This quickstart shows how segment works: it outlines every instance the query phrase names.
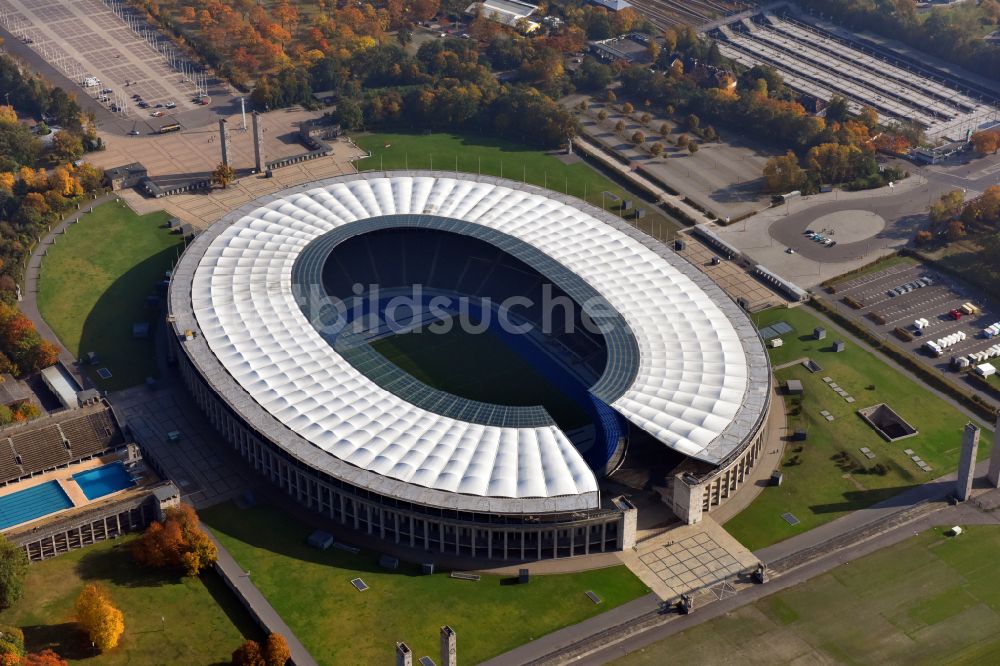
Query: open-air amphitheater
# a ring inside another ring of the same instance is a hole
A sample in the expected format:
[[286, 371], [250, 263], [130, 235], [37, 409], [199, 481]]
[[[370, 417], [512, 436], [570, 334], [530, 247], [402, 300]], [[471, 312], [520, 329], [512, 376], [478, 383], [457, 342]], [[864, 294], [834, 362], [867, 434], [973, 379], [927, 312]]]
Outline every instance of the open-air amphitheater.
[[944, 72], [925, 62], [919, 62], [862, 40], [851, 39], [844, 33], [837, 34], [787, 15], [763, 12], [719, 27], [712, 32], [723, 54], [747, 66], [768, 65], [778, 70], [793, 89], [822, 100], [828, 100], [835, 95], [844, 96], [855, 113], [865, 106], [872, 107], [884, 118], [904, 123], [913, 120], [923, 127], [929, 140], [963, 141], [968, 133], [996, 123], [1000, 112], [996, 106], [1000, 93], [982, 84]]

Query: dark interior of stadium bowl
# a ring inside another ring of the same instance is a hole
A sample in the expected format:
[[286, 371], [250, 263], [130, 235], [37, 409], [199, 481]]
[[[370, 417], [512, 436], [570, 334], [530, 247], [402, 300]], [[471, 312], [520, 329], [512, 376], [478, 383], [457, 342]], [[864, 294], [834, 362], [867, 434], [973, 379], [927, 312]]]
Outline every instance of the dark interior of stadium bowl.
[[[581, 296], [595, 296], [581, 287], [582, 280], [548, 257], [518, 241], [492, 232], [490, 241], [470, 235], [468, 223], [462, 223], [461, 233], [422, 225], [442, 226], [443, 217], [406, 216], [406, 220], [382, 220], [382, 224], [351, 234], [340, 232], [322, 250], [320, 281], [328, 301], [322, 316], [309, 318], [341, 355], [380, 386], [432, 412], [485, 424], [511, 426], [558, 425], [597, 474], [603, 475], [620, 465], [629, 437], [629, 424], [607, 404], [634, 377], [635, 341], [621, 317], [600, 299], [613, 313], [611, 326], [591, 307], [581, 307]], [[296, 266], [297, 277], [305, 279], [305, 267]], [[609, 373], [609, 357], [616, 367]]]

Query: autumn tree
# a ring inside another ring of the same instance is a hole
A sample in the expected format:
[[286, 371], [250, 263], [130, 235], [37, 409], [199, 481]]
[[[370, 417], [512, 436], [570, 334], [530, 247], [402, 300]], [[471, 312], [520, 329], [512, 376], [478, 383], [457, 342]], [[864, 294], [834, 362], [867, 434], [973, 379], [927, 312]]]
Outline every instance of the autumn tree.
[[933, 240], [933, 236], [931, 232], [926, 230], [921, 230], [916, 233], [915, 238], [915, 242], [919, 245], [925, 245], [929, 244]]
[[930, 219], [936, 224], [944, 222], [957, 217], [961, 212], [964, 201], [964, 195], [963, 191], [959, 189], [955, 189], [941, 196], [937, 202], [933, 203], [930, 209]]
[[639, 119], [640, 123], [644, 125], [648, 125], [651, 120], [651, 114], [647, 113], [643, 113], [640, 117]]
[[632, 104], [626, 101], [622, 106], [622, 113], [626, 115], [632, 114], [634, 112], [634, 108]]
[[957, 219], [953, 219], [948, 223], [947, 234], [948, 239], [952, 241], [958, 240], [966, 235], [965, 227], [961, 220]]
[[688, 143], [688, 152], [691, 154], [698, 152], [699, 148], [698, 144], [696, 142], [692, 141]]
[[235, 179], [235, 173], [232, 167], [224, 163], [220, 162], [212, 173], [212, 182], [219, 185], [224, 189]]
[[[597, 117], [600, 122], [604, 122], [608, 117], [608, 113], [605, 109], [601, 109], [598, 113]], [[2, 181], [0, 181], [0, 186], [2, 186]]]
[[132, 546], [132, 553], [135, 560], [141, 564], [153, 568], [170, 568], [182, 570], [189, 576], [193, 576], [215, 563], [218, 550], [200, 527], [197, 515], [190, 505], [182, 504], [167, 510], [164, 522], [153, 521], [144, 533]]
[[972, 135], [971, 140], [974, 150], [980, 154], [984, 154], [997, 153], [1000, 148], [1000, 131], [991, 130], [978, 132]]
[[45, 649], [38, 653], [32, 653], [25, 656], [22, 662], [20, 662], [21, 666], [68, 666], [68, 662], [60, 657], [57, 653], [50, 649]]
[[663, 144], [659, 142], [655, 142], [650, 146], [649, 150], [651, 155], [655, 157], [662, 155], [664, 148]]
[[616, 133], [621, 134], [625, 131], [626, 125], [624, 120], [618, 120], [614, 127]]
[[659, 126], [658, 133], [663, 137], [669, 136], [670, 131], [670, 127], [668, 123], [664, 122]]
[[59, 130], [52, 138], [50, 149], [54, 157], [61, 162], [72, 162], [82, 157], [84, 150], [82, 140], [80, 136], [66, 130]]
[[266, 666], [285, 666], [291, 657], [289, 648], [285, 639], [282, 635], [276, 632], [272, 632], [268, 637], [264, 649], [264, 658]]
[[231, 662], [232, 666], [267, 666], [264, 655], [259, 644], [253, 640], [247, 640], [232, 653]]
[[765, 189], [772, 193], [785, 193], [800, 189], [807, 177], [804, 171], [799, 165], [798, 159], [792, 151], [788, 151], [784, 156], [779, 156], [769, 159], [765, 165], [763, 171], [765, 182]]
[[75, 603], [75, 609], [78, 623], [87, 633], [90, 639], [99, 650], [104, 651], [112, 649], [117, 646], [124, 629], [124, 623], [123, 614], [113, 604], [106, 591], [100, 586], [96, 584], [88, 584], [81, 592]]
[[690, 114], [685, 117], [685, 122], [684, 120], [685, 127], [688, 131], [695, 132], [699, 128], [700, 124], [700, 120], [698, 116], [694, 114]]
[[24, 634], [20, 628], [13, 626], [0, 626], [0, 666], [5, 666], [10, 662], [14, 666], [20, 666], [21, 660], [25, 653]]
[[676, 145], [681, 148], [685, 148], [689, 142], [689, 138], [686, 134], [682, 134], [677, 137], [676, 141]]
[[645, 135], [641, 131], [637, 131], [633, 133], [630, 139], [632, 143], [638, 146], [643, 144], [645, 141]]

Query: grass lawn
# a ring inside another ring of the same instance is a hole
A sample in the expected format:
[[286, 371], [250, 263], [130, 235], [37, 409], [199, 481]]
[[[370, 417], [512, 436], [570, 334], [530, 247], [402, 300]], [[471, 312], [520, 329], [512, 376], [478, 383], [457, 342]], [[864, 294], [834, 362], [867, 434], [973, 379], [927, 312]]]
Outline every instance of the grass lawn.
[[77, 357], [92, 351], [100, 357], [99, 367], [107, 367], [113, 376], [103, 381], [96, 374], [96, 368], [87, 368], [91, 378], [99, 388], [116, 390], [140, 383], [149, 375], [155, 375], [152, 339], [132, 339], [132, 324], [139, 322], [155, 323], [156, 313], [146, 307], [146, 297], [155, 292], [155, 286], [176, 259], [182, 240], [163, 227], [169, 216], [162, 211], [139, 217], [128, 207], [116, 202], [108, 202], [82, 217], [79, 224], [71, 225], [43, 259], [39, 284], [38, 303], [41, 314], [67, 348]]
[[706, 622], [615, 662], [623, 666], [637, 666], [666, 663], [672, 655], [683, 654], [687, 663], [807, 664], [839, 663], [896, 664], [994, 663], [1000, 644], [1000, 579], [993, 574], [995, 555], [1000, 549], [1000, 526], [968, 526], [965, 533], [955, 538], [944, 536], [944, 528], [923, 533], [904, 542], [849, 563], [823, 575]]
[[[790, 379], [801, 379], [804, 389], [800, 414], [796, 415], [793, 401], [786, 397], [784, 405], [789, 415], [789, 432], [804, 427], [809, 438], [804, 442], [788, 442], [783, 463], [784, 480], [780, 487], [767, 487], [749, 507], [726, 523], [726, 529], [751, 550], [759, 549], [894, 495], [908, 488], [956, 469], [963, 428], [968, 418], [952, 406], [850, 341], [842, 353], [831, 352], [832, 341], [842, 336], [832, 325], [827, 325], [827, 340], [814, 341], [810, 333], [821, 323], [806, 306], [792, 309], [774, 309], [753, 316], [760, 327], [783, 319], [796, 330], [783, 336], [784, 346], [768, 350], [774, 366], [809, 356], [819, 363], [823, 370], [812, 374], [800, 364], [776, 372], [778, 383]], [[884, 440], [855, 413], [857, 409], [885, 402], [919, 431], [919, 435], [890, 444]], [[850, 405], [821, 380], [828, 376], [857, 400]], [[902, 450], [911, 449], [934, 469], [931, 473], [922, 472]], [[889, 471], [884, 476], [864, 471], [881, 462]], [[789, 511], [802, 522], [792, 527], [780, 516]], [[870, 461], [859, 452], [860, 447], [868, 447], [877, 456]], [[821, 409], [830, 412], [835, 420], [829, 423], [820, 413]], [[980, 446], [982, 457], [988, 455], [988, 446]], [[782, 409], [782, 401], [776, 400], [772, 408]], [[801, 464], [789, 464], [796, 456]]]
[[[680, 225], [666, 217], [659, 209], [645, 204], [626, 192], [622, 187], [581, 161], [567, 164], [555, 156], [533, 148], [510, 143], [503, 140], [475, 135], [437, 134], [389, 134], [382, 133], [352, 136], [359, 147], [372, 153], [372, 157], [357, 161], [359, 171], [387, 169], [435, 169], [494, 175], [545, 187], [583, 199], [598, 207], [602, 207], [602, 192], [607, 191], [632, 200], [634, 206], [647, 208], [647, 216], [638, 222], [639, 228], [658, 237], [673, 237]], [[607, 200], [606, 210], [617, 212]]]
[[[529, 585], [509, 585], [498, 576], [484, 575], [479, 583], [450, 578], [445, 574], [419, 575], [419, 567], [402, 564], [396, 573], [379, 568], [376, 554], [364, 551], [356, 555], [333, 549], [323, 552], [305, 545], [312, 528], [277, 509], [266, 505], [243, 510], [228, 502], [200, 512], [201, 518], [251, 576], [253, 581], [315, 658], [322, 664], [391, 664], [396, 640], [408, 642], [416, 658], [427, 654], [438, 662], [440, 625], [450, 624], [457, 632], [460, 664], [474, 664], [559, 628], [582, 620], [648, 593], [647, 588], [623, 566], [575, 574], [532, 577]], [[348, 582], [359, 575], [371, 587], [360, 593]], [[597, 607], [584, 595], [591, 589], [605, 600]]]
[[[174, 577], [136, 567], [125, 547], [133, 538], [128, 537], [91, 546], [30, 566], [24, 595], [15, 606], [0, 613], [0, 623], [19, 626], [24, 630], [28, 650], [37, 651], [50, 647], [70, 661], [105, 664], [201, 664], [229, 663], [231, 653], [246, 638], [260, 639], [256, 625], [214, 572], [198, 578]], [[118, 647], [95, 659], [89, 641], [73, 622], [73, 604], [83, 586], [92, 582], [103, 585], [124, 615], [125, 631]]]
[[383, 338], [372, 343], [373, 348], [395, 365], [421, 381], [440, 390], [474, 400], [496, 404], [524, 406], [542, 405], [557, 423], [569, 429], [585, 424], [589, 418], [583, 408], [558, 388], [543, 374], [524, 358], [508, 347], [499, 337], [488, 330], [478, 334], [465, 332], [457, 325], [446, 333], [416, 332]]

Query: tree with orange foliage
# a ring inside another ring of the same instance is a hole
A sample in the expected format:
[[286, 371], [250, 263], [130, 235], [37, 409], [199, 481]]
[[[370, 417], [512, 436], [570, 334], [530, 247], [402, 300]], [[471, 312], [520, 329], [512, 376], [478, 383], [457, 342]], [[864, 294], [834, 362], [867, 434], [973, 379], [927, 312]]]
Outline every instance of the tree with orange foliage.
[[285, 666], [291, 657], [289, 648], [285, 639], [282, 635], [276, 632], [272, 632], [268, 637], [264, 649], [264, 658], [266, 666]]
[[0, 123], [17, 123], [17, 116], [13, 106], [7, 105], [0, 105]]
[[15, 175], [11, 172], [0, 172], [0, 189], [10, 192], [12, 191], [17, 179]]
[[22, 662], [20, 662], [21, 666], [68, 666], [68, 662], [60, 657], [57, 653], [50, 649], [46, 649], [39, 653], [31, 653], [25, 656]]
[[975, 151], [980, 154], [997, 153], [1000, 148], [1000, 131], [991, 130], [987, 131], [978, 132], [972, 135], [971, 140]]
[[231, 662], [232, 666], [267, 666], [260, 646], [255, 640], [246, 640], [243, 644], [238, 647], [232, 654]]
[[182, 504], [167, 510], [165, 519], [162, 524], [157, 521], [152, 522], [141, 538], [134, 542], [132, 549], [134, 559], [142, 565], [154, 568], [166, 568], [183, 569], [187, 575], [193, 576], [215, 563], [217, 555], [217, 549], [200, 527], [197, 515], [190, 505]]
[[299, 21], [300, 16], [298, 9], [290, 5], [287, 0], [283, 0], [271, 12], [272, 16], [287, 30], [292, 30]]

